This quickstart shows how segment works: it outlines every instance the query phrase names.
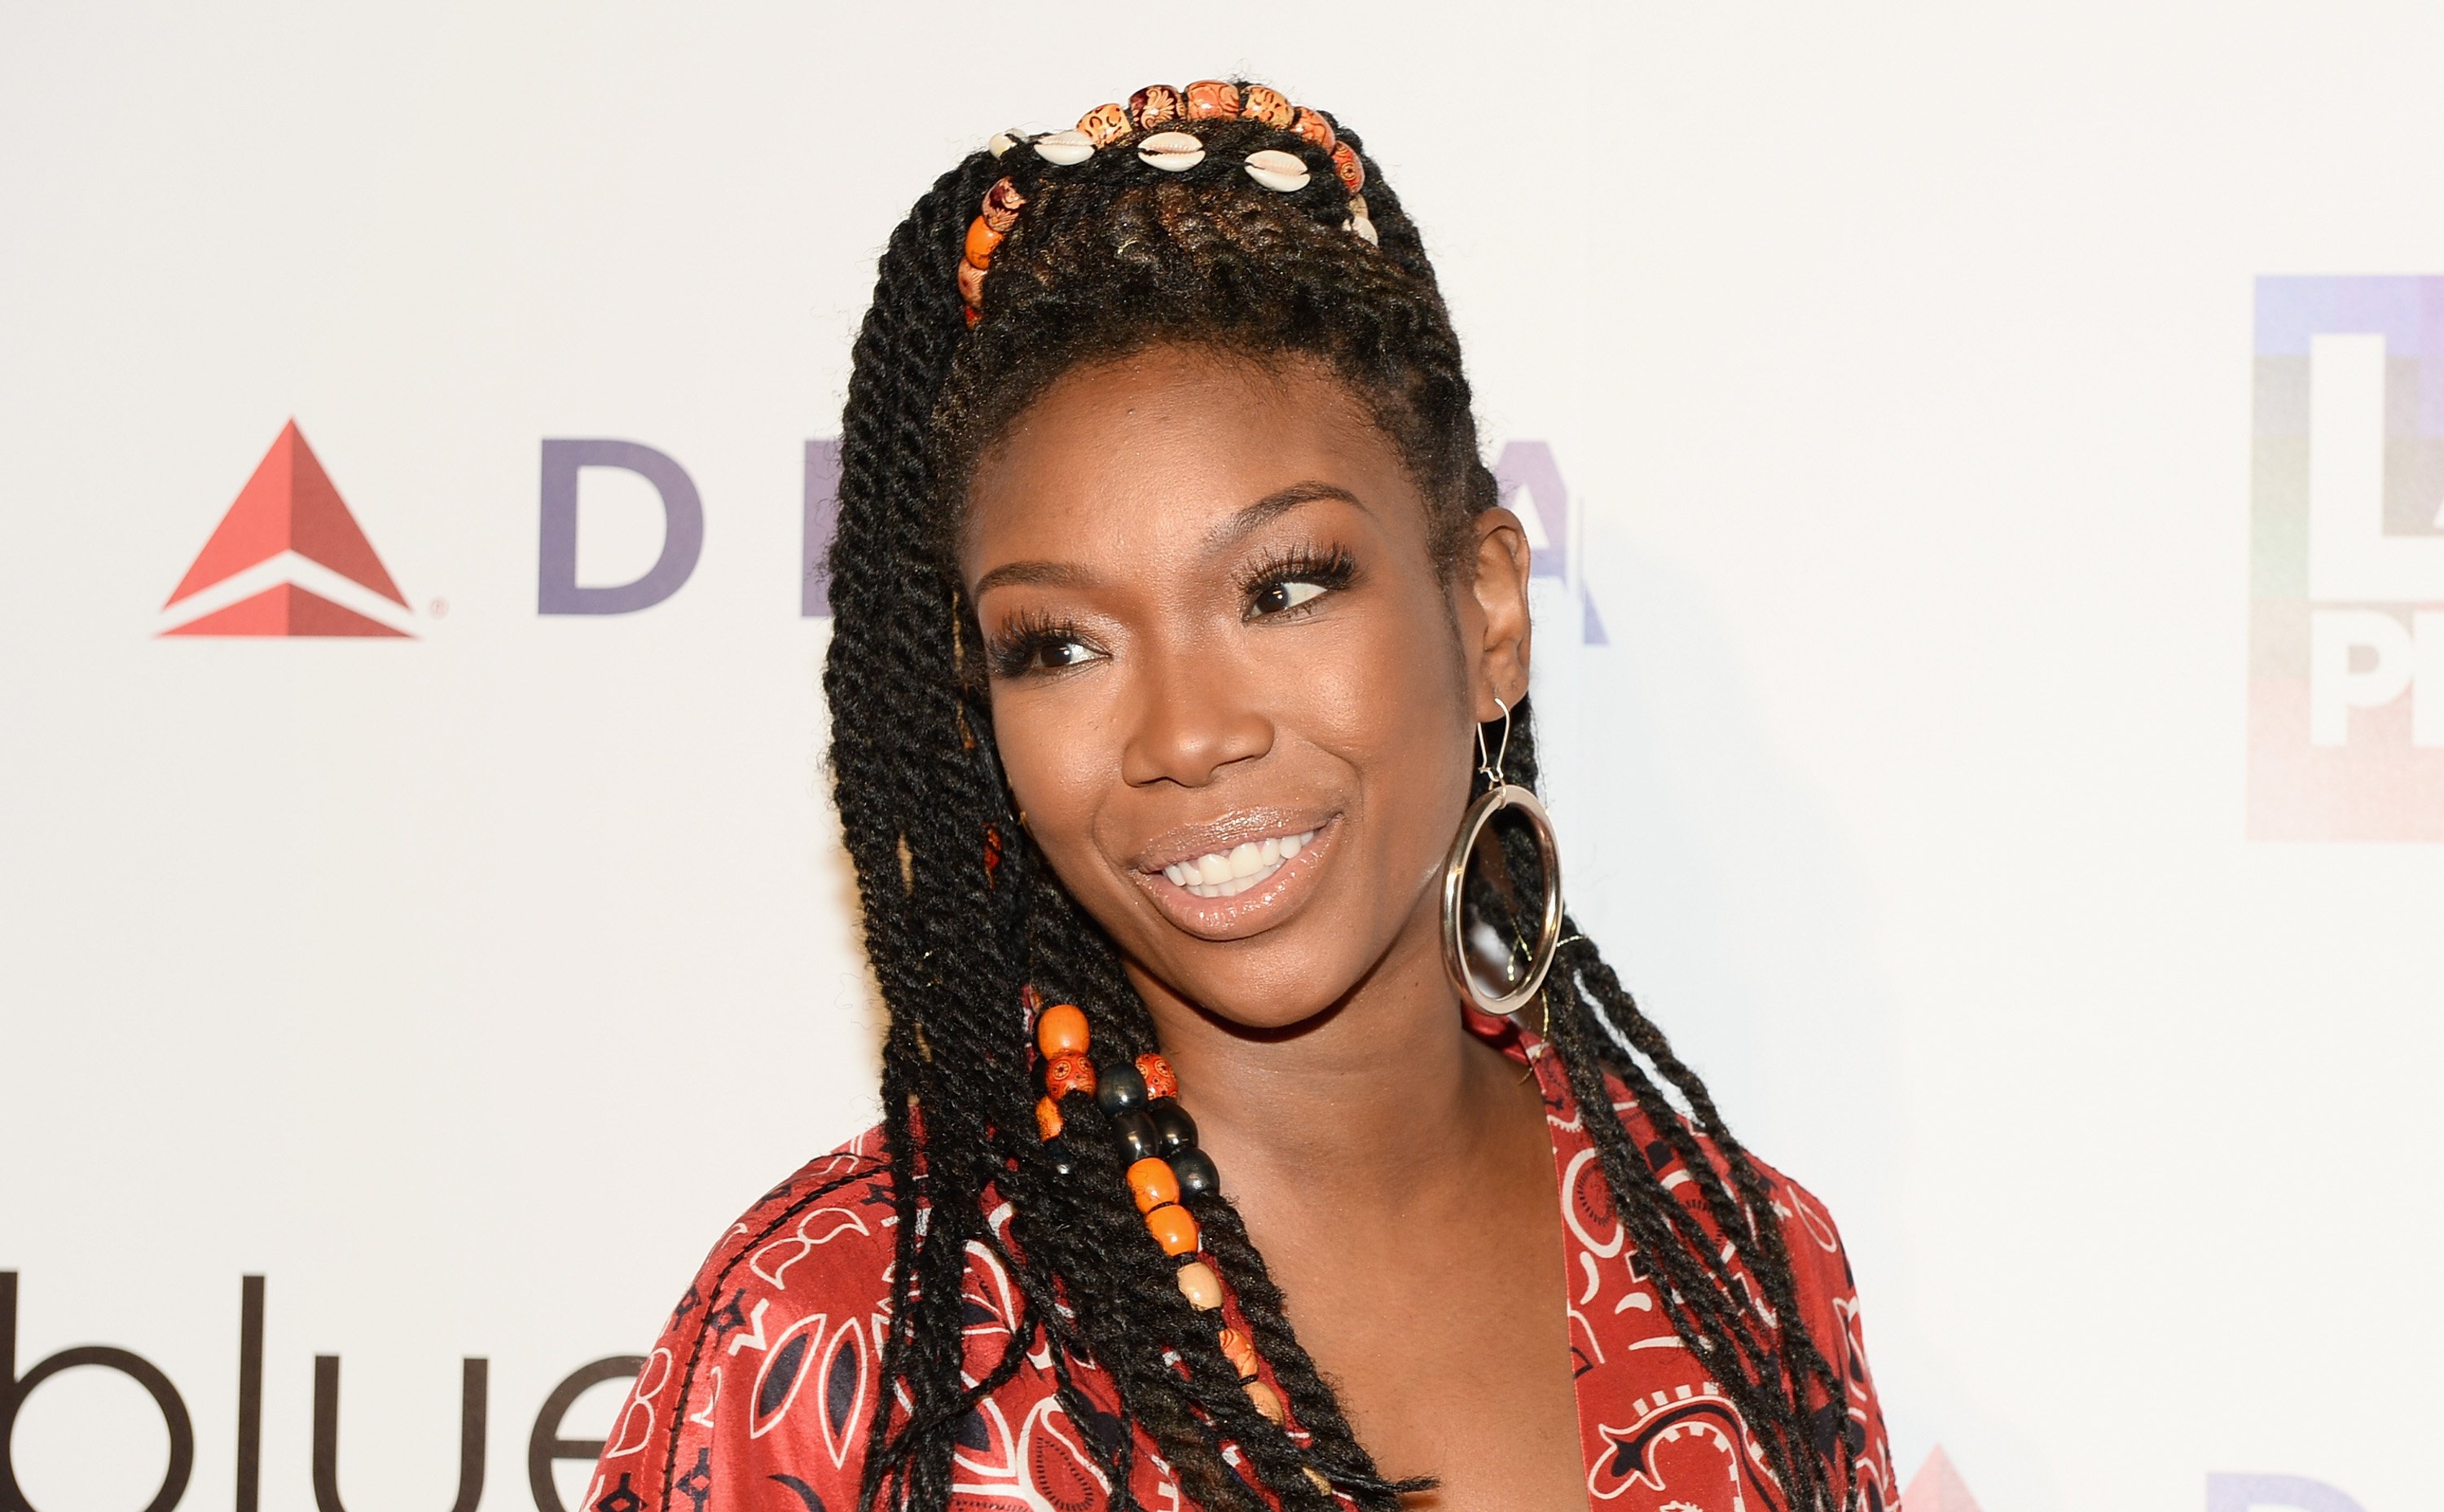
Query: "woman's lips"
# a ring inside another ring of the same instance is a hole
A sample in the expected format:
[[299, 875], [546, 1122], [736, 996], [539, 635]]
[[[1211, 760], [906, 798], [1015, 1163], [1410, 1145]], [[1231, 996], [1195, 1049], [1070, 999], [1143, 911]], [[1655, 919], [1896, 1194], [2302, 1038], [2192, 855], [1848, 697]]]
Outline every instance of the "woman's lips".
[[1302, 829], [1240, 840], [1227, 849], [1209, 851], [1135, 875], [1172, 922], [1188, 932], [1212, 940], [1241, 938], [1270, 928], [1287, 916], [1312, 891], [1311, 878], [1326, 860], [1339, 824], [1337, 816]]

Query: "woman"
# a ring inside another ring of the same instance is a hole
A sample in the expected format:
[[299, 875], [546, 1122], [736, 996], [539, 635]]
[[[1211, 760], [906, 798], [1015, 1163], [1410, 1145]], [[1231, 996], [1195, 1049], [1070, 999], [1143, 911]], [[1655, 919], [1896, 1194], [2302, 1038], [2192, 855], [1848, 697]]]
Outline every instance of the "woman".
[[[880, 1126], [774, 1188], [724, 1237], [678, 1304], [607, 1441], [592, 1508], [1883, 1508], [1894, 1494], [1844, 1261], [1824, 1209], [1733, 1141], [1704, 1089], [1560, 911], [1532, 802], [1527, 541], [1480, 460], [1458, 347], [1416, 231], [1349, 133], [1265, 86], [1209, 81], [1098, 107], [1073, 132], [996, 139], [941, 178], [892, 237], [858, 345], [845, 416], [828, 665], [835, 788], [889, 1023]], [[1485, 794], [1527, 822], [1484, 828]]]

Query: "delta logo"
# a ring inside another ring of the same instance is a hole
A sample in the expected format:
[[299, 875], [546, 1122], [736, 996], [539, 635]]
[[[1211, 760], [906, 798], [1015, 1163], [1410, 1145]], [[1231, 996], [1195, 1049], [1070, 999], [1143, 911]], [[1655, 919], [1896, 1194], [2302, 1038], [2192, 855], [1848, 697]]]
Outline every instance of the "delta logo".
[[292, 417], [282, 430], [162, 608], [169, 622], [158, 634], [167, 636], [337, 637], [411, 638], [406, 600]]

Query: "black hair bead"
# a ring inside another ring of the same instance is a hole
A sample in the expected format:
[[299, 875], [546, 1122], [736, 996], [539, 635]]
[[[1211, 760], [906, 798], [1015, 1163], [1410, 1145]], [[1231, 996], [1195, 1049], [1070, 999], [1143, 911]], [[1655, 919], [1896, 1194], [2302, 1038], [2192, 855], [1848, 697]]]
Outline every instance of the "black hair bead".
[[1132, 1109], [1116, 1115], [1112, 1120], [1113, 1133], [1128, 1165], [1159, 1154], [1159, 1137], [1153, 1119], [1142, 1109]]
[[1183, 1198], [1210, 1196], [1218, 1191], [1218, 1171], [1212, 1158], [1201, 1151], [1192, 1147], [1181, 1150], [1166, 1157]]
[[1160, 1153], [1167, 1155], [1194, 1147], [1197, 1134], [1194, 1119], [1175, 1099], [1163, 1098], [1152, 1102], [1147, 1109], [1160, 1140]]
[[1065, 1180], [1074, 1178], [1080, 1171], [1076, 1154], [1065, 1139], [1057, 1137], [1046, 1143], [1045, 1150], [1056, 1176]]
[[1142, 1074], [1133, 1065], [1123, 1063], [1101, 1072], [1095, 1097], [1105, 1114], [1116, 1116], [1146, 1106], [1148, 1099], [1148, 1089]]

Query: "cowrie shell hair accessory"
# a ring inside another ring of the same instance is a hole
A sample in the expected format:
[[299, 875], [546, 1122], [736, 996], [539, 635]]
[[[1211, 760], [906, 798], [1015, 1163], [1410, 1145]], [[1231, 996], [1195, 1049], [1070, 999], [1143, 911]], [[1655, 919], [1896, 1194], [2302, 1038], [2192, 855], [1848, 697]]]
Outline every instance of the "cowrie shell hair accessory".
[[1305, 161], [1294, 154], [1275, 149], [1266, 149], [1250, 154], [1245, 160], [1246, 173], [1258, 184], [1277, 192], [1291, 193], [1304, 189], [1310, 180], [1310, 173]]
[[1086, 160], [1096, 151], [1096, 144], [1084, 132], [1071, 129], [1040, 138], [1032, 144], [1036, 153], [1046, 160], [1059, 166], [1073, 166]]
[[1197, 165], [1205, 157], [1205, 150], [1200, 139], [1187, 132], [1160, 132], [1146, 138], [1139, 144], [1138, 153], [1140, 160], [1152, 167], [1174, 173], [1183, 172]]
[[1013, 128], [997, 133], [988, 140], [988, 149], [991, 156], [999, 159], [1023, 140], [1023, 134]]

